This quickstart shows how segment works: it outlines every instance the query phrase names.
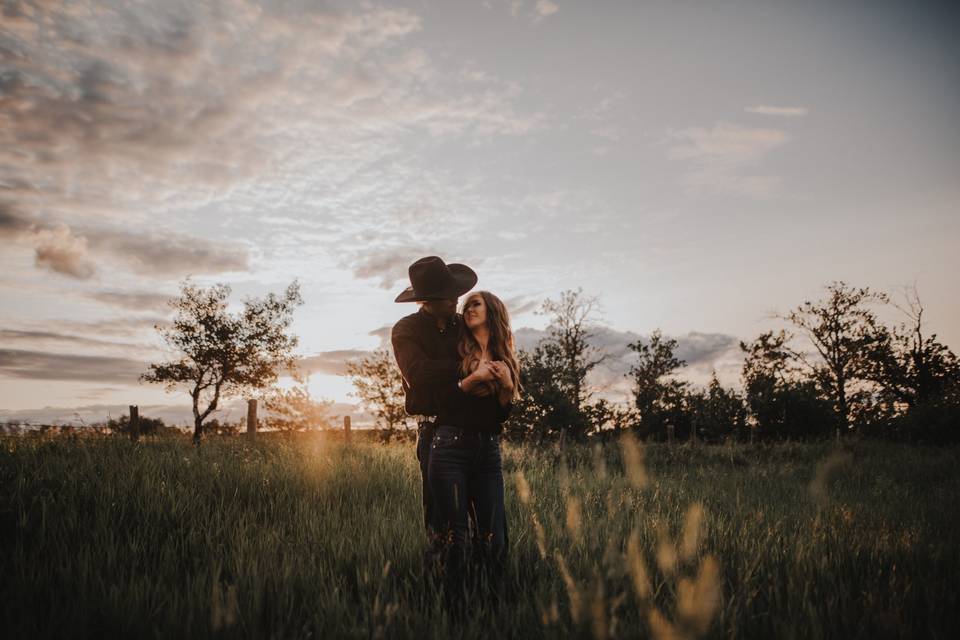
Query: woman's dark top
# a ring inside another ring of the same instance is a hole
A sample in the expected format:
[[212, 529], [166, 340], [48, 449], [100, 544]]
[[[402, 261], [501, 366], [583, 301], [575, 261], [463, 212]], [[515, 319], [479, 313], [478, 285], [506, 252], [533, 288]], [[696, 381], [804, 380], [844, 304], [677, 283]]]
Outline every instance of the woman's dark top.
[[438, 391], [437, 398], [438, 415], [437, 424], [453, 426], [480, 433], [497, 434], [502, 433], [502, 425], [508, 417], [512, 407], [512, 403], [508, 403], [507, 407], [501, 406], [495, 394], [484, 396], [476, 396], [462, 391], [456, 383], [442, 385]]

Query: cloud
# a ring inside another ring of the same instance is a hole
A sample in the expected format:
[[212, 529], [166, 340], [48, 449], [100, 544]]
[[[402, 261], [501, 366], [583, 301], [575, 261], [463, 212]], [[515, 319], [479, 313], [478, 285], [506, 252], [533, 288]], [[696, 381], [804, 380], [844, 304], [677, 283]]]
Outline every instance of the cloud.
[[172, 276], [233, 271], [244, 271], [249, 268], [247, 248], [230, 244], [221, 244], [180, 234], [147, 232], [134, 233], [112, 230], [104, 230], [87, 236], [92, 247], [104, 254], [127, 263], [133, 270], [140, 273], [161, 276]]
[[[735, 384], [742, 361], [742, 355], [739, 349], [739, 338], [728, 334], [691, 332], [684, 335], [672, 336], [678, 343], [675, 352], [676, 358], [686, 361], [686, 366], [678, 371], [678, 377], [699, 384], [705, 384], [715, 369], [724, 384]], [[591, 336], [588, 343], [606, 356], [602, 363], [593, 370], [588, 381], [593, 387], [614, 395], [628, 393], [631, 384], [626, 376], [637, 360], [637, 355], [628, 345], [639, 340], [647, 342], [650, 338], [630, 331], [622, 331], [602, 326], [590, 327]], [[523, 327], [514, 332], [518, 348], [530, 350], [548, 335], [548, 331]], [[671, 336], [663, 336], [668, 340]]]
[[538, 19], [542, 19], [559, 12], [559, 6], [550, 0], [537, 0], [534, 7], [534, 11]]
[[703, 192], [742, 196], [763, 197], [773, 195], [780, 184], [780, 178], [776, 176], [751, 174], [747, 172], [771, 152], [787, 143], [791, 137], [784, 131], [776, 129], [744, 127], [729, 123], [719, 123], [710, 128], [696, 127], [670, 132], [669, 137], [675, 144], [669, 148], [669, 158], [684, 162], [687, 167], [681, 182], [692, 192]]
[[143, 291], [99, 291], [87, 294], [87, 297], [109, 305], [125, 309], [141, 311], [146, 310], [163, 311], [168, 309], [168, 302], [173, 296]]
[[744, 108], [749, 113], [763, 115], [789, 117], [799, 117], [806, 116], [809, 111], [807, 107], [790, 107], [762, 105]]
[[56, 380], [135, 384], [140, 374], [147, 370], [147, 363], [123, 358], [77, 355], [24, 350], [2, 349], [0, 353], [0, 375], [13, 378], [47, 380]]
[[347, 375], [347, 363], [352, 360], [369, 355], [371, 351], [359, 350], [336, 350], [332, 351], [321, 352], [315, 355], [303, 358], [298, 361], [298, 367], [304, 374], [322, 373], [332, 375]]
[[380, 340], [380, 344], [378, 348], [391, 348], [392, 346], [391, 341], [392, 325], [386, 325], [384, 326], [369, 332], [368, 335], [378, 338]]
[[106, 347], [127, 349], [134, 346], [126, 343], [120, 343], [82, 336], [67, 334], [51, 331], [4, 329], [0, 329], [0, 339], [7, 343], [17, 342], [34, 344], [39, 343], [52, 343], [70, 344], [87, 347]]
[[513, 318], [521, 314], [537, 310], [541, 305], [542, 301], [542, 297], [538, 296], [529, 296], [520, 294], [508, 298], [502, 301]]
[[386, 290], [394, 289], [398, 282], [407, 281], [409, 265], [420, 257], [428, 255], [435, 255], [435, 253], [422, 248], [414, 249], [408, 247], [400, 248], [401, 247], [377, 249], [371, 247], [368, 251], [356, 256], [350, 266], [355, 277], [363, 279], [370, 279], [379, 278], [379, 287]]
[[81, 280], [90, 278], [96, 273], [96, 267], [89, 254], [87, 238], [73, 234], [69, 227], [62, 224], [49, 229], [38, 229], [31, 235], [31, 240], [35, 245], [35, 262], [37, 267], [45, 269]]

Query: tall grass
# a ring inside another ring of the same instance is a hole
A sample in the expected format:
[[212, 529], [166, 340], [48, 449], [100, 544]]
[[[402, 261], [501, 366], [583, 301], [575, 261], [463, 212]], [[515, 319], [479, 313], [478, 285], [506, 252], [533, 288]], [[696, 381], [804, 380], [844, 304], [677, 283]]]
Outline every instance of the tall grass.
[[829, 445], [673, 447], [632, 443], [571, 447], [560, 456], [555, 450], [506, 446], [504, 461], [511, 549], [509, 572], [496, 594], [476, 589], [464, 617], [451, 616], [421, 574], [423, 540], [419, 476], [412, 445], [341, 444], [303, 433], [299, 437], [209, 439], [198, 451], [185, 439], [126, 440], [114, 438], [0, 439], [0, 621], [6, 637], [381, 637], [801, 637], [806, 638], [947, 637], [960, 622], [957, 573], [960, 568], [960, 479], [955, 469], [957, 450], [860, 443], [838, 450]]

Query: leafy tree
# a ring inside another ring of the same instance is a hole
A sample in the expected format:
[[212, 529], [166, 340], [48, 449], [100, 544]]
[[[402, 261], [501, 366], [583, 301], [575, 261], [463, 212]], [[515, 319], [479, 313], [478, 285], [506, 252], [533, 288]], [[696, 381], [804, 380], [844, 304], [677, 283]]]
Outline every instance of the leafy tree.
[[652, 333], [648, 342], [641, 340], [628, 344], [629, 348], [638, 354], [638, 360], [626, 375], [632, 378], [634, 383], [633, 393], [636, 408], [639, 413], [639, 427], [643, 437], [666, 438], [668, 426], [673, 426], [677, 438], [689, 436], [691, 426], [689, 416], [686, 410], [686, 399], [688, 383], [672, 377], [676, 370], [686, 365], [685, 361], [676, 358], [674, 354], [677, 346], [677, 340], [663, 338], [659, 329]]
[[726, 437], [742, 438], [746, 433], [746, 410], [742, 397], [733, 390], [724, 389], [714, 372], [706, 391], [699, 391], [688, 394], [687, 400], [691, 417], [691, 425], [698, 437], [706, 441], [719, 441]]
[[300, 431], [314, 429], [326, 429], [331, 428], [336, 417], [332, 415], [333, 400], [313, 400], [305, 384], [301, 384], [287, 390], [275, 389], [265, 396], [263, 402], [266, 415], [263, 421], [266, 427], [279, 430], [292, 431]]
[[945, 345], [938, 341], [936, 333], [928, 333], [923, 323], [924, 308], [915, 287], [904, 290], [905, 304], [896, 304], [908, 320], [882, 332], [870, 353], [870, 378], [881, 386], [883, 399], [892, 404], [902, 404], [909, 408], [956, 399], [960, 388], [960, 363], [954, 353]]
[[804, 352], [792, 351], [792, 355], [802, 363], [823, 394], [831, 401], [838, 423], [845, 429], [850, 428], [859, 415], [869, 410], [872, 396], [870, 386], [864, 383], [869, 380], [871, 367], [870, 354], [882, 337], [883, 330], [869, 305], [887, 302], [887, 295], [872, 291], [868, 288], [854, 288], [839, 280], [828, 285], [826, 299], [814, 302], [806, 301], [784, 317], [806, 336], [819, 357], [811, 360]]
[[792, 336], [782, 330], [776, 333], [770, 331], [762, 334], [751, 343], [740, 342], [740, 347], [745, 353], [742, 376], [746, 404], [755, 429], [761, 438], [802, 439], [830, 434], [835, 423], [835, 418], [831, 404], [822, 398], [814, 381], [803, 379], [802, 370], [788, 345]]
[[295, 307], [302, 303], [298, 282], [292, 282], [281, 297], [270, 293], [262, 299], [247, 299], [239, 313], [230, 313], [227, 308], [231, 288], [223, 283], [206, 288], [196, 286], [188, 280], [182, 283], [180, 296], [170, 302], [177, 315], [169, 327], [156, 327], [164, 342], [180, 356], [174, 361], [150, 365], [150, 370], [140, 378], [145, 381], [164, 384], [169, 391], [185, 385], [191, 395], [194, 420], [194, 444], [200, 445], [205, 420], [217, 409], [221, 398], [239, 395], [267, 387], [275, 382], [281, 369], [293, 369], [297, 337], [288, 333]]
[[880, 396], [885, 415], [872, 426], [877, 427], [877, 434], [898, 439], [945, 443], [960, 439], [960, 363], [954, 353], [945, 345], [939, 342], [935, 333], [929, 333], [924, 324], [924, 308], [915, 287], [904, 289], [903, 302], [894, 304], [906, 316], [906, 321], [887, 330], [871, 352], [871, 379], [881, 387]]
[[405, 410], [402, 375], [390, 350], [386, 349], [379, 349], [366, 356], [347, 363], [348, 374], [356, 390], [355, 394], [367, 409], [373, 413], [376, 426], [386, 431], [386, 436], [391, 439], [400, 428], [410, 428], [410, 419]]
[[606, 358], [599, 349], [590, 345], [589, 340], [593, 335], [589, 328], [597, 318], [597, 298], [583, 295], [582, 289], [562, 291], [558, 300], [545, 300], [539, 312], [550, 316], [547, 334], [532, 351], [521, 350], [520, 354], [522, 394], [505, 429], [515, 437], [535, 434], [539, 437], [559, 435], [562, 441], [567, 438], [582, 439], [595, 427], [590, 415], [594, 409], [586, 379], [588, 374]]

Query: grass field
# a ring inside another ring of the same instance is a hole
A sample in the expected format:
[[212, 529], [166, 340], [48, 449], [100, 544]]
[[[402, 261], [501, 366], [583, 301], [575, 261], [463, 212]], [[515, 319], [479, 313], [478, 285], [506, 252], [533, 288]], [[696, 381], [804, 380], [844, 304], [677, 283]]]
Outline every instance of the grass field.
[[0, 603], [4, 637], [459, 637], [686, 637], [803, 638], [952, 637], [960, 622], [960, 474], [956, 473], [958, 450], [895, 446], [876, 443], [702, 447], [651, 445], [640, 451], [609, 445], [571, 447], [561, 456], [551, 447], [505, 447], [505, 469], [511, 550], [509, 572], [497, 598], [474, 592], [467, 617], [453, 620], [421, 577], [422, 531], [418, 473], [412, 445], [341, 444], [320, 433], [289, 437], [211, 438], [197, 451], [183, 438], [148, 440], [135, 444], [119, 437], [0, 439]]

